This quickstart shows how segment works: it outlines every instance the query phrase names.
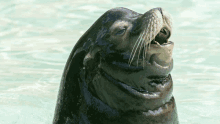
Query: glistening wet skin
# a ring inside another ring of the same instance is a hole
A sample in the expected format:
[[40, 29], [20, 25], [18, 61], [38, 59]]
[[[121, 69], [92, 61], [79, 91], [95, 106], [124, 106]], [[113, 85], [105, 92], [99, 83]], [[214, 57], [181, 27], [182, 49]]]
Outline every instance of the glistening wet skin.
[[173, 67], [172, 51], [173, 49], [174, 43], [168, 40], [172, 32], [172, 22], [169, 14], [161, 8], [155, 8], [150, 10], [143, 14], [141, 14], [126, 8], [115, 8], [108, 11], [101, 16], [88, 30], [79, 40], [72, 51], [65, 67], [61, 83], [54, 120], [53, 124], [74, 123], [90, 123], [92, 124], [103, 123], [122, 124], [120, 123], [133, 124], [144, 124], [148, 123], [155, 124], [178, 124], [177, 110], [176, 109], [175, 101], [172, 94], [173, 88], [173, 82], [170, 73]]

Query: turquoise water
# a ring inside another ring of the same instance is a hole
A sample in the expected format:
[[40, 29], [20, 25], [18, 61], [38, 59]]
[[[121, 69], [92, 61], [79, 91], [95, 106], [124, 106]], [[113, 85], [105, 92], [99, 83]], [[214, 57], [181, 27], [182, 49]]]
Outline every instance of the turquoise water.
[[65, 64], [72, 48], [79, 38], [93, 23], [99, 16], [109, 9], [116, 7], [125, 7], [141, 13], [143, 13], [152, 8], [157, 7], [161, 7], [173, 15], [173, 33], [170, 39], [175, 43], [173, 55], [174, 61], [174, 68], [172, 72], [174, 83], [174, 95], [176, 100], [180, 124], [220, 124], [220, 66], [219, 62], [220, 54], [220, 1], [208, 0], [210, 1], [200, 0], [147, 0], [135, 0], [131, 1], [119, 0], [27, 0], [8, 0], [5, 2], [2, 0], [0, 2], [0, 97], [0, 124], [50, 124], [52, 122], [60, 81]]

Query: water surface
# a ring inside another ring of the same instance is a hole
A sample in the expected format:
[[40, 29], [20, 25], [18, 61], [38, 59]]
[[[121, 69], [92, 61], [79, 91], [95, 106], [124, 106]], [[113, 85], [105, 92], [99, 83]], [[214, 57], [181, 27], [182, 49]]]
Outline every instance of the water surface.
[[58, 92], [60, 81], [65, 64], [72, 49], [79, 38], [93, 23], [97, 19], [106, 11], [115, 7], [125, 7], [141, 13], [145, 12], [152, 8], [161, 7], [173, 15], [173, 33], [170, 39], [175, 45], [173, 54], [174, 62], [174, 68], [172, 72], [174, 83], [174, 95], [176, 100], [180, 124], [215, 124], [220, 123], [220, 66], [219, 62], [220, 54], [220, 15], [220, 1], [211, 0], [207, 1], [203, 0], [156, 0], [135, 0], [131, 1], [125, 0], [43, 0], [7, 0], [7, 2], [1, 1], [0, 4], [0, 81], [0, 124], [48, 124], [52, 123], [53, 116]]

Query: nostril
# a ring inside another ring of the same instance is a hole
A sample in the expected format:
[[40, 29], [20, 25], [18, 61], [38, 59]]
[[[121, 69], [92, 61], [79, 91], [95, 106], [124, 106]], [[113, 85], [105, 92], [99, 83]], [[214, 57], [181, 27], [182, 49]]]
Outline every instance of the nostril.
[[162, 8], [158, 8], [158, 9], [162, 15], [163, 16]]
[[164, 37], [165, 35], [168, 39], [170, 36], [170, 32], [167, 28], [163, 28], [159, 31], [163, 34], [164, 34]]
[[167, 35], [168, 31], [164, 28], [163, 29], [162, 28], [160, 32], [164, 34], [165, 35]]

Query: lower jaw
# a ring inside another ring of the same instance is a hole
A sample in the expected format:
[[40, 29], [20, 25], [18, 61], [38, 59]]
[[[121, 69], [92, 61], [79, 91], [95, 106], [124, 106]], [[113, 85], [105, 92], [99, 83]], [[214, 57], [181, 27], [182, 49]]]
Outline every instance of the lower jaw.
[[[155, 44], [151, 44], [151, 46], [149, 52], [148, 50], [146, 54], [146, 58], [143, 62], [143, 60], [137, 61], [140, 63], [134, 62], [133, 65], [144, 65], [142, 66], [147, 65], [154, 65], [155, 62], [158, 65], [162, 66], [166, 66], [170, 65], [170, 64], [172, 61], [172, 52], [174, 44], [173, 42], [169, 41], [166, 43], [161, 44], [163, 45]], [[142, 58], [143, 58], [143, 56], [139, 57]]]
[[[151, 63], [149, 64], [154, 65], [155, 62], [156, 64], [162, 66], [160, 67], [164, 67], [169, 66], [172, 61], [172, 57], [170, 56], [168, 57], [167, 55], [166, 59], [161, 59], [158, 55], [155, 54], [151, 55], [151, 56], [148, 63]], [[163, 54], [162, 57], [164, 57]]]

